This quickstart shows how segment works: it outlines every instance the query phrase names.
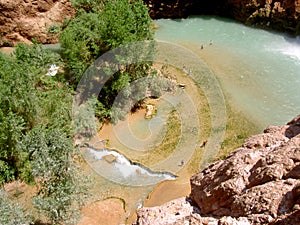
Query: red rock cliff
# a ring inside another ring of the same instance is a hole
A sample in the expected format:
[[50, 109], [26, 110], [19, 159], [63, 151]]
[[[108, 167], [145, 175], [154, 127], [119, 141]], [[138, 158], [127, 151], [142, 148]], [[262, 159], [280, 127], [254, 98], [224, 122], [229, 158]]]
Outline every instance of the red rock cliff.
[[[229, 17], [247, 24], [270, 29], [284, 31], [294, 34], [300, 34], [300, 0], [212, 0], [208, 1], [188, 0], [143, 0], [149, 6], [149, 12], [152, 18], [181, 18], [193, 14], [201, 14], [217, 15]], [[72, 17], [75, 12], [71, 3], [67, 0], [0, 0], [0, 46], [13, 45], [18, 42], [30, 42], [31, 38], [35, 38], [41, 43], [53, 43], [57, 42], [58, 35], [52, 34], [47, 34], [47, 29], [54, 23], [61, 23], [67, 16]]]
[[0, 0], [0, 46], [13, 45], [18, 42], [22, 42], [29, 43], [33, 37], [40, 43], [56, 43], [57, 41], [58, 35], [52, 34], [47, 34], [47, 29], [54, 23], [60, 23], [67, 17], [73, 15], [75, 11], [71, 6], [70, 2], [66, 0]]
[[175, 200], [160, 207], [146, 208], [142, 208], [138, 210], [138, 224], [142, 225], [159, 224], [176, 225], [174, 224], [233, 225], [267, 224], [274, 225], [293, 225], [300, 224], [300, 115], [286, 125], [282, 126], [270, 126], [261, 134], [250, 137], [243, 146], [232, 153], [225, 159], [211, 164], [202, 171], [191, 178], [191, 193], [189, 197]]
[[300, 34], [300, 0], [209, 0], [211, 1], [184, 0], [180, 1], [168, 0], [156, 1], [158, 0], [143, 0], [150, 8], [150, 15], [156, 18], [163, 18], [167, 17], [171, 18], [180, 17], [185, 17], [192, 14], [200, 14], [218, 15], [232, 18], [246, 24], [275, 30], [286, 31], [293, 34]]

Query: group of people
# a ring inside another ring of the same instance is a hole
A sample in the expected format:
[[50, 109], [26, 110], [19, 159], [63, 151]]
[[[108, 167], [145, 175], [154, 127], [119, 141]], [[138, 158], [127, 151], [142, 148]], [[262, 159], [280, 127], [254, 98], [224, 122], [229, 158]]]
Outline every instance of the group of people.
[[[209, 42], [209, 45], [212, 45], [213, 43], [211, 39]], [[202, 43], [200, 48], [203, 49], [204, 49], [204, 45]]]
[[[185, 66], [186, 65], [183, 65], [182, 70], [185, 74], [190, 75], [192, 74], [192, 70], [191, 67], [188, 71]], [[212, 45], [213, 43], [213, 42], [211, 39], [209, 42], [209, 45]], [[204, 45], [202, 43], [200, 47], [202, 49], [204, 49]]]
[[[207, 142], [207, 140], [205, 140], [200, 146], [200, 148], [204, 148], [206, 146]], [[184, 160], [181, 160], [180, 164], [177, 166], [183, 166], [184, 164]]]

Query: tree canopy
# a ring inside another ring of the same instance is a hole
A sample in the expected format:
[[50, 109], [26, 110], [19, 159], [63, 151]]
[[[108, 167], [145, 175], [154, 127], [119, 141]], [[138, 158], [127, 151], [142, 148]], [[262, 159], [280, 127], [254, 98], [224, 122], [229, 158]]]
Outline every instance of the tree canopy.
[[[55, 63], [59, 66], [62, 62], [61, 57], [56, 53], [46, 50], [42, 46], [36, 44], [31, 46], [20, 44], [15, 49], [14, 56], [0, 55], [0, 152], [0, 184], [19, 179], [37, 186], [37, 193], [33, 202], [37, 209], [44, 213], [47, 218], [54, 223], [66, 222], [75, 219], [81, 202], [81, 196], [77, 194], [84, 189], [79, 185], [80, 175], [77, 171], [73, 156], [77, 154], [74, 150], [71, 125], [72, 89], [67, 86], [63, 76], [59, 74], [54, 77], [46, 75], [50, 65]], [[0, 214], [4, 213], [10, 208], [0, 205]], [[9, 220], [8, 214], [3, 214], [3, 220]], [[24, 217], [23, 223], [14, 224], [23, 224], [29, 219]], [[22, 209], [15, 212], [22, 215]], [[2, 196], [7, 202], [6, 196]], [[22, 219], [19, 215], [18, 221]], [[79, 207], [74, 206], [75, 202]]]
[[[66, 66], [69, 73], [69, 78], [75, 89], [83, 74], [94, 61], [103, 54], [108, 51], [127, 44], [134, 42], [149, 40], [153, 40], [154, 35], [153, 26], [153, 22], [149, 16], [147, 6], [140, 0], [129, 1], [125, 0], [101, 1], [102, 7], [93, 8], [93, 4], [89, 1], [81, 0], [77, 1], [73, 0], [74, 4], [80, 12], [68, 25], [61, 33], [60, 40], [63, 50], [63, 56], [66, 61]], [[110, 119], [112, 115], [110, 111], [115, 98], [121, 90], [130, 84], [134, 80], [151, 74], [150, 62], [144, 62], [133, 65], [130, 65], [112, 75], [105, 85], [102, 89], [98, 97], [98, 102], [95, 111], [100, 119], [106, 118]], [[122, 60], [115, 56], [114, 61], [122, 64]]]
[[[0, 185], [16, 180], [22, 180], [37, 186], [37, 192], [32, 202], [42, 215], [54, 224], [76, 223], [79, 209], [87, 192], [78, 170], [78, 159], [80, 155], [74, 144], [74, 124], [78, 127], [83, 127], [84, 132], [91, 137], [97, 129], [95, 114], [99, 118], [107, 118], [111, 116], [110, 110], [113, 100], [117, 94], [127, 87], [129, 83], [138, 78], [148, 76], [151, 72], [150, 64], [144, 63], [129, 66], [113, 75], [96, 99], [90, 99], [78, 118], [72, 121], [72, 104], [74, 92], [77, 84], [88, 67], [102, 54], [116, 47], [133, 42], [153, 39], [152, 21], [148, 14], [148, 9], [141, 0], [115, 0], [111, 1], [103, 0], [71, 0], [77, 9], [77, 13], [75, 18], [66, 22], [60, 36], [62, 50], [60, 54], [47, 50], [36, 43], [30, 46], [23, 44], [17, 46], [12, 57], [0, 53]], [[18, 207], [12, 210], [15, 206], [8, 197], [0, 193], [0, 199], [8, 204], [0, 204], [0, 221], [18, 221], [14, 224], [25, 224], [37, 218], [30, 218]], [[55, 76], [48, 76], [50, 66], [61, 67]], [[11, 220], [10, 211], [15, 216], [15, 220]], [[83, 118], [93, 118], [87, 121]]]

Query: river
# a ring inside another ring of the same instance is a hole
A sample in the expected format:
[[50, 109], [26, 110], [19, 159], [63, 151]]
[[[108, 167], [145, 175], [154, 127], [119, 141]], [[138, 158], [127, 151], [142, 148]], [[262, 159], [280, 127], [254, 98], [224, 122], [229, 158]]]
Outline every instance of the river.
[[158, 29], [156, 32], [156, 39], [178, 44], [186, 47], [203, 59], [217, 77], [228, 100], [238, 108], [253, 121], [263, 128], [269, 125], [277, 125], [286, 123], [295, 116], [300, 113], [300, 37], [295, 38], [280, 34], [263, 30], [251, 28], [230, 20], [222, 18], [201, 16], [186, 19], [172, 20], [167, 19], [157, 20]]
[[[264, 128], [269, 125], [279, 125], [287, 122], [300, 113], [300, 39], [276, 33], [248, 27], [230, 20], [213, 17], [202, 16], [175, 20], [163, 19], [155, 21], [158, 26], [155, 37], [158, 41], [176, 44], [179, 50], [183, 48], [191, 52], [191, 57], [199, 57], [201, 70], [209, 71], [209, 76], [215, 76], [217, 83], [213, 87], [219, 88], [227, 102], [252, 121], [260, 128]], [[152, 145], [145, 137], [161, 125], [165, 124], [163, 108], [158, 108], [157, 117], [152, 120], [144, 120], [143, 114], [135, 114], [135, 118], [128, 121], [133, 125], [129, 128], [138, 134], [137, 138], [140, 142], [132, 143], [129, 134], [125, 128], [124, 122], [120, 123], [118, 128], [121, 145], [116, 142], [112, 136], [113, 128], [109, 127], [100, 134], [100, 139], [110, 139], [110, 147], [118, 149], [118, 152], [109, 152], [105, 149], [98, 152], [90, 150], [93, 154], [90, 159], [92, 163], [97, 163], [97, 166], [92, 166], [96, 174], [89, 168], [90, 172], [95, 179], [95, 187], [93, 191], [97, 199], [105, 199], [112, 196], [126, 200], [126, 216], [131, 217], [132, 212], [145, 200], [157, 182], [166, 179], [172, 180], [159, 185], [153, 195], [151, 205], [161, 204], [165, 201], [188, 194], [189, 190], [189, 174], [184, 167], [194, 152], [205, 148], [199, 148], [199, 142], [191, 134], [198, 135], [193, 126], [199, 122], [195, 120], [193, 109], [187, 105], [182, 105], [174, 107], [186, 109], [179, 115], [187, 130], [186, 136], [181, 135], [182, 145], [169, 160], [163, 160], [161, 164], [149, 164], [150, 170], [139, 165], [130, 163], [121, 153], [132, 160], [135, 148], [145, 147]], [[115, 179], [123, 178], [132, 174], [138, 174], [142, 179], [157, 178], [144, 186], [138, 182], [133, 184], [127, 180], [120, 181]], [[181, 59], [185, 66], [179, 62], [175, 63], [178, 68], [187, 71], [191, 77], [195, 79], [190, 73], [196, 73], [196, 65], [188, 64], [188, 55]], [[221, 136], [217, 136], [215, 142], [212, 136], [205, 147], [206, 151], [215, 149]], [[180, 177], [175, 181], [169, 177], [161, 177], [161, 173], [155, 171], [163, 171], [172, 172]], [[188, 100], [181, 91], [178, 96], [170, 96], [164, 100], [175, 104], [180, 96]], [[214, 113], [219, 112], [224, 117], [223, 107], [212, 107], [210, 108]], [[111, 157], [115, 167], [103, 159], [103, 153]], [[200, 86], [208, 97], [212, 96], [206, 86]], [[220, 131], [217, 126], [221, 125], [216, 121], [215, 126], [215, 134]], [[185, 143], [191, 143], [190, 137], [195, 141], [193, 148]], [[143, 149], [139, 154], [148, 155], [147, 149]], [[118, 169], [126, 175], [121, 178]], [[180, 151], [184, 146], [188, 147], [187, 151]], [[192, 84], [189, 84], [185, 91], [187, 93]], [[194, 107], [198, 98], [193, 97]], [[153, 140], [155, 140], [161, 133], [156, 133]], [[114, 177], [103, 176], [103, 173], [111, 176], [115, 174]], [[190, 101], [182, 101], [188, 105]], [[219, 103], [211, 101], [212, 105]]]
[[[226, 108], [228, 104], [258, 127], [262, 129], [269, 125], [279, 125], [284, 124], [300, 113], [300, 39], [273, 32], [251, 28], [230, 20], [213, 17], [202, 16], [176, 20], [164, 19], [155, 21], [158, 27], [154, 38], [160, 42], [158, 46], [162, 48], [161, 53], [166, 55], [165, 60], [157, 60], [171, 64], [186, 73], [187, 80], [191, 78], [203, 90], [210, 106], [211, 122], [211, 134], [205, 147], [199, 147], [203, 140], [197, 140], [201, 135], [201, 121], [197, 120], [198, 99], [191, 93], [193, 84], [188, 84], [185, 90], [179, 90], [179, 94], [164, 98], [169, 104], [177, 110], [182, 123], [180, 140], [174, 152], [163, 160], [151, 161], [147, 147], [152, 146], [161, 134], [158, 130], [166, 123], [165, 118], [169, 111], [158, 106], [156, 119], [145, 120], [142, 113], [138, 113], [130, 116], [115, 126], [109, 125], [104, 127], [99, 134], [101, 139], [109, 139], [109, 147], [117, 150], [129, 159], [134, 161], [141, 157], [146, 157], [147, 167], [154, 171], [167, 171], [179, 176], [176, 181], [168, 181], [160, 184], [152, 194], [146, 205], [155, 205], [189, 193], [189, 178], [190, 174], [186, 168], [194, 152], [202, 152], [203, 166], [215, 156], [223, 140], [226, 124]], [[106, 198], [110, 196], [116, 196], [124, 199], [128, 208], [128, 213], [132, 213], [136, 207], [144, 201], [155, 185], [133, 185], [129, 182], [116, 183], [114, 179], [99, 178], [97, 189], [100, 198]], [[101, 175], [105, 169], [94, 167], [94, 171]], [[106, 174], [111, 176], [115, 173], [111, 172]], [[112, 151], [106, 154], [117, 154]], [[177, 57], [173, 58], [178, 52]]]

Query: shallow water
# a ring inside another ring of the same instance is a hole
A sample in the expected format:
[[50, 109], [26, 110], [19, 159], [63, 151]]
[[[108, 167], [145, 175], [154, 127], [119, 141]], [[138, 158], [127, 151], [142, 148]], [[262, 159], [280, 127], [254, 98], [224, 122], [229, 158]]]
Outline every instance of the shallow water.
[[188, 19], [174, 20], [160, 20], [156, 21], [159, 27], [156, 33], [156, 38], [159, 40], [167, 41], [179, 44], [192, 50], [202, 58], [215, 73], [229, 99], [244, 113], [262, 127], [272, 124], [283, 124], [287, 122], [295, 116], [300, 113], [300, 38], [292, 38], [284, 35], [251, 28], [230, 20], [208, 17], [192, 17]]
[[[155, 172], [144, 166], [140, 164], [133, 163], [129, 160], [123, 155], [118, 152], [113, 150], [103, 149], [97, 150], [90, 148], [85, 151], [84, 156], [86, 160], [93, 169], [100, 175], [114, 182], [122, 185], [135, 186], [147, 186], [154, 185], [162, 181], [167, 180], [173, 180], [177, 177], [169, 173]], [[106, 159], [107, 156], [111, 157], [111, 161]]]
[[[201, 134], [201, 124], [196, 115], [198, 110], [192, 110], [193, 106], [198, 107], [197, 100], [184, 96], [184, 89], [174, 95], [164, 98], [165, 103], [157, 104], [158, 108], [156, 117], [150, 120], [144, 120], [144, 114], [137, 114], [133, 118], [120, 122], [115, 127], [111, 126], [100, 134], [100, 139], [110, 138], [110, 147], [115, 148], [129, 159], [135, 158], [149, 154], [147, 150], [160, 142], [165, 133], [165, 125], [169, 114], [174, 108], [178, 111], [182, 126], [182, 134], [175, 151], [163, 161], [148, 166], [153, 171], [168, 171], [177, 175], [186, 165], [180, 165], [180, 161], [188, 162], [194, 151], [203, 151], [203, 165], [215, 156], [220, 147], [224, 133], [224, 128], [226, 124], [223, 96], [220, 90], [224, 93], [225, 99], [259, 126], [263, 128], [271, 124], [284, 124], [300, 112], [300, 39], [292, 38], [279, 34], [253, 29], [231, 21], [208, 17], [194, 17], [189, 19], [175, 20], [156, 20], [159, 28], [156, 32], [156, 39], [177, 44], [171, 47], [161, 45], [162, 53], [168, 56], [169, 63], [187, 73], [203, 91], [210, 106], [211, 124], [211, 134], [205, 147], [200, 149], [198, 139]], [[154, 186], [132, 186], [125, 180], [121, 182], [105, 175], [110, 175], [118, 171], [127, 174], [131, 172], [133, 167], [126, 169], [128, 162], [124, 164], [121, 170], [116, 167], [108, 167], [103, 160], [92, 168], [106, 173], [98, 181], [99, 185], [98, 189], [103, 199], [110, 196], [116, 196], [122, 198], [126, 201], [127, 211], [131, 213], [144, 201]], [[172, 56], [182, 52], [178, 59]], [[115, 177], [125, 178], [118, 173]], [[183, 52], [180, 46], [188, 50]], [[177, 193], [175, 189], [167, 191]], [[221, 86], [216, 85], [217, 80]], [[153, 180], [153, 184], [159, 181]], [[186, 89], [191, 88], [189, 84]]]

